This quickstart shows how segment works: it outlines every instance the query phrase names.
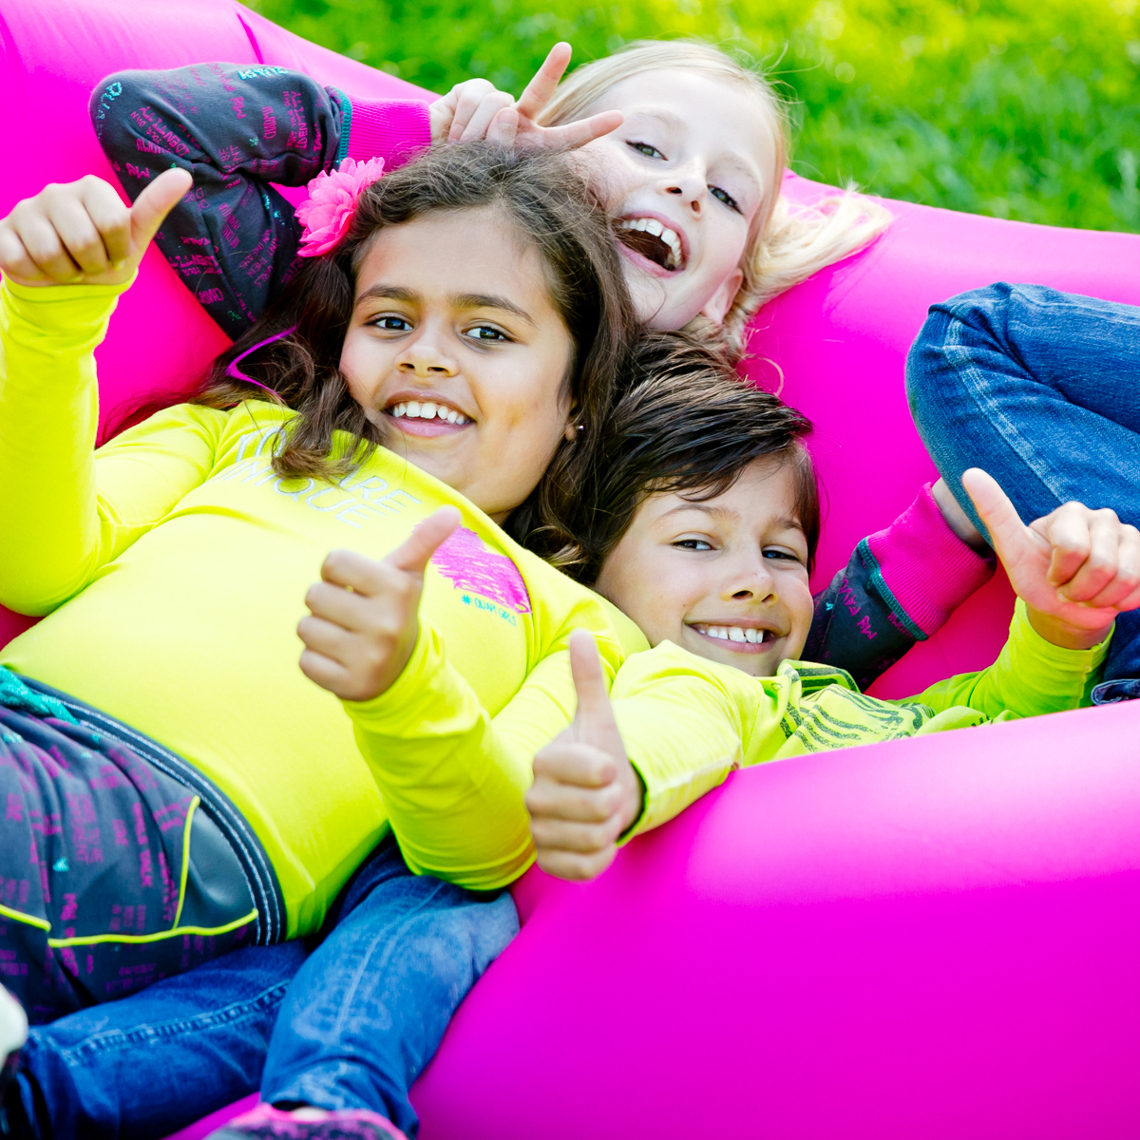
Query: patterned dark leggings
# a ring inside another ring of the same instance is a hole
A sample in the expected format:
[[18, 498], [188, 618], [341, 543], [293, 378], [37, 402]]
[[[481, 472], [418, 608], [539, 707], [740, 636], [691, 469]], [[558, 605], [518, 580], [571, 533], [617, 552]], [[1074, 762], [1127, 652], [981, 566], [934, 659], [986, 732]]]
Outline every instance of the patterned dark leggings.
[[195, 769], [154, 742], [92, 708], [0, 667], [0, 807], [4, 812], [0, 841], [0, 981], [22, 1001], [32, 1023], [42, 1023], [81, 1008], [117, 998], [244, 945], [277, 941], [284, 937], [284, 912], [276, 879], [259, 842], [227, 799]]

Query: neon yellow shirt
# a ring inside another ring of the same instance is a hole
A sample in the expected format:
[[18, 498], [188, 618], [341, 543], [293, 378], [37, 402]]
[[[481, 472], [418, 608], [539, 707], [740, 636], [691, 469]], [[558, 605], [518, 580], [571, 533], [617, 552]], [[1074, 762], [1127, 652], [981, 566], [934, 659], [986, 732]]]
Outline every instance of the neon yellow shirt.
[[[628, 657], [611, 685], [613, 707], [629, 757], [646, 787], [642, 812], [623, 840], [666, 822], [739, 767], [810, 753], [1079, 708], [1097, 679], [1110, 639], [1088, 651], [1065, 650], [1047, 642], [1033, 630], [1019, 601], [1006, 645], [994, 666], [980, 672], [955, 676], [903, 701], [884, 701], [862, 694], [845, 671], [808, 662], [784, 661], [774, 677], [757, 678], [690, 653], [669, 642]], [[492, 765], [471, 765], [465, 750], [480, 747], [477, 732], [462, 737], [464, 746], [425, 733], [413, 746], [399, 748], [399, 770], [385, 762], [385, 793], [398, 780], [402, 839], [412, 837], [424, 862], [477, 867], [496, 862], [503, 835], [513, 835], [526, 814], [509, 780]], [[352, 709], [362, 750], [379, 760], [416, 736], [415, 720], [427, 725], [431, 716], [454, 715], [457, 727], [472, 719], [443, 692], [417, 681], [420, 671], [403, 676], [382, 699]], [[549, 740], [568, 723], [564, 713], [532, 706], [534, 719], [554, 713], [536, 738]], [[457, 823], [443, 830], [432, 826], [442, 801]], [[427, 663], [440, 649], [421, 640], [415, 654]], [[404, 704], [393, 704], [388, 698], [402, 691]], [[506, 824], [514, 811], [519, 814], [518, 824]]]
[[700, 658], [668, 642], [628, 658], [611, 687], [614, 709], [632, 762], [639, 767], [650, 754], [655, 778], [636, 832], [661, 824], [725, 779], [734, 768], [818, 752], [1074, 709], [1088, 703], [1089, 691], [1098, 678], [1111, 636], [1088, 651], [1066, 650], [1044, 640], [1030, 625], [1023, 602], [1017, 602], [1008, 640], [993, 667], [953, 677], [901, 701], [884, 701], [861, 693], [845, 671], [808, 662], [784, 661], [774, 677], [753, 678], [733, 668]]
[[[383, 448], [341, 485], [279, 479], [269, 466], [274, 439], [293, 413], [267, 402], [250, 402], [228, 412], [184, 404], [159, 413], [96, 451], [97, 391], [94, 355], [122, 287], [26, 287], [0, 285], [0, 602], [23, 613], [49, 616], [0, 651], [0, 663], [82, 699], [137, 728], [193, 763], [231, 797], [263, 843], [280, 880], [292, 936], [316, 930], [335, 894], [392, 823], [414, 869], [436, 872], [473, 887], [498, 887], [517, 877], [533, 858], [522, 797], [530, 782], [532, 755], [573, 712], [574, 699], [565, 650], [567, 634], [579, 625], [596, 632], [611, 677], [626, 654], [647, 645], [638, 630], [614, 608], [514, 543], [478, 509], [443, 484]], [[426, 576], [417, 653], [391, 693], [360, 709], [381, 705], [409, 728], [406, 758], [398, 735], [384, 754], [361, 754], [342, 704], [299, 672], [296, 623], [305, 612], [303, 599], [329, 549], [343, 546], [380, 558], [405, 539], [416, 522], [448, 502], [460, 508], [464, 527], [438, 554]], [[448, 830], [465, 824], [450, 782], [416, 764], [424, 737], [451, 751], [470, 786], [490, 793], [464, 802], [494, 837], [492, 846]], [[405, 771], [417, 771], [410, 837], [401, 834]], [[407, 712], [427, 694], [439, 702], [409, 722]]]

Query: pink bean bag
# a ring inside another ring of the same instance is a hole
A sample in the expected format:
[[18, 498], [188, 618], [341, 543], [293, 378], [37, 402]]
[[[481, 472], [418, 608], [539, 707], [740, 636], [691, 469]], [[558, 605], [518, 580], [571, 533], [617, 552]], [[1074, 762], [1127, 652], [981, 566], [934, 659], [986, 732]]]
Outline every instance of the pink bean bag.
[[[531, 871], [515, 889], [526, 927], [464, 1003], [435, 1061], [414, 1092], [423, 1140], [677, 1140], [697, 1136], [790, 1140], [960, 1140], [1140, 1136], [1140, 768], [1135, 748], [1140, 708], [1121, 706], [787, 761], [738, 774], [672, 824], [633, 843], [593, 885], [562, 885]], [[829, 504], [818, 577], [823, 584], [864, 534], [889, 522], [933, 471], [904, 403], [903, 359], [930, 303], [997, 279], [1028, 281], [1140, 304], [1140, 237], [1044, 228], [891, 202], [898, 221], [872, 249], [810, 280], [762, 311], [755, 324], [753, 373], [816, 421], [815, 451]], [[94, 172], [114, 181], [86, 118], [87, 93], [111, 70], [220, 59], [292, 66], [355, 94], [414, 96], [408, 85], [298, 39], [230, 0], [143, 5], [125, 0], [4, 0], [0, 9], [0, 80], [7, 97], [8, 158], [0, 178], [0, 216], [45, 183]], [[98, 353], [105, 409], [147, 392], [182, 389], [225, 342], [154, 250]], [[944, 675], [989, 664], [1003, 641], [1012, 597], [1000, 576], [875, 686], [880, 695], [905, 695]], [[790, 176], [786, 192], [803, 200], [822, 188]], [[0, 643], [29, 622], [0, 612]]]

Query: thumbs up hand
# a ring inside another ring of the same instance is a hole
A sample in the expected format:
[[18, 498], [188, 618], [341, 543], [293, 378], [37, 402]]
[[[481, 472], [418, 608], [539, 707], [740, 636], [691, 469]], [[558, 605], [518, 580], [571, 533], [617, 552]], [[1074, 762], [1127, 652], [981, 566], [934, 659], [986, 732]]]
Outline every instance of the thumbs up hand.
[[1073, 501], [1026, 526], [997, 482], [985, 472], [973, 467], [963, 474], [962, 483], [987, 529], [993, 546], [1018, 596], [1026, 603], [1030, 622], [1040, 635], [1057, 646], [1075, 649], [1091, 649], [1107, 636], [1118, 614], [1140, 607], [1140, 534], [1135, 527], [1121, 522], [1111, 509], [1093, 510]]
[[90, 175], [68, 184], [51, 184], [37, 195], [19, 202], [0, 224], [0, 271], [13, 282], [31, 287], [64, 284], [119, 284], [130, 279], [166, 215], [192, 187], [190, 172], [172, 168], [157, 176], [128, 208], [108, 182]]
[[568, 880], [591, 880], [608, 867], [615, 857], [617, 840], [642, 813], [644, 789], [638, 775], [629, 760], [614, 716], [596, 644], [589, 632], [580, 629], [571, 634], [569, 648], [578, 706], [573, 724], [534, 757], [534, 782], [526, 797], [539, 866], [549, 873]]
[[317, 684], [345, 700], [368, 701], [385, 692], [404, 671], [418, 640], [418, 607], [427, 565], [435, 551], [455, 530], [461, 519], [459, 510], [450, 506], [441, 508], [417, 525], [405, 543], [379, 561], [348, 550], [331, 551], [321, 566], [321, 581], [311, 586], [304, 600], [311, 613], [300, 621], [296, 631], [306, 647], [299, 660], [302, 671]]

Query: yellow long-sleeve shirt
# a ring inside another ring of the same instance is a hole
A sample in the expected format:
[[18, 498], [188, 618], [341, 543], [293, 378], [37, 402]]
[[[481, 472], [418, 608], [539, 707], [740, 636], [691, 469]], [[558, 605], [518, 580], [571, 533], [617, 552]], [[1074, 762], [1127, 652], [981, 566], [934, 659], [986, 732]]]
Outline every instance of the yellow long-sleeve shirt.
[[[816, 752], [1073, 709], [1085, 703], [1107, 651], [1109, 639], [1087, 651], [1064, 650], [1047, 642], [1033, 630], [1019, 601], [1005, 647], [994, 665], [983, 671], [951, 677], [904, 701], [885, 701], [862, 694], [845, 671], [808, 662], [784, 661], [775, 676], [759, 678], [695, 655], [669, 642], [626, 658], [610, 688], [614, 712], [630, 759], [645, 783], [644, 809], [624, 840], [664, 823], [719, 783], [735, 768]], [[466, 852], [449, 845], [445, 856], [458, 865], [492, 859], [503, 819], [516, 812], [522, 825], [524, 810], [501, 777], [486, 782], [487, 769], [466, 764], [462, 750], [428, 735], [400, 755], [410, 761], [400, 775], [401, 815], [406, 827], [431, 844], [437, 841], [427, 823], [440, 801], [448, 799], [465, 823], [437, 834], [470, 845]], [[353, 711], [362, 748], [379, 758], [391, 752], [393, 744], [416, 734], [411, 721], [447, 700], [416, 684], [418, 694], [404, 708], [380, 699]], [[530, 713], [536, 720], [553, 712], [539, 738], [550, 739], [569, 722], [565, 714], [533, 705]], [[422, 643], [416, 650], [426, 658], [440, 650]], [[447, 796], [428, 790], [447, 787]]]
[[[575, 705], [564, 646], [572, 627], [593, 629], [610, 675], [618, 723], [647, 792], [633, 835], [664, 822], [739, 766], [815, 751], [1078, 707], [1106, 651], [1066, 652], [1042, 641], [1018, 609], [1004, 653], [991, 669], [942, 682], [907, 702], [883, 702], [860, 694], [841, 670], [787, 661], [773, 678], [756, 679], [664, 644], [649, 652], [639, 632], [611, 607], [511, 542], [485, 516], [436, 480], [383, 451], [342, 486], [281, 482], [268, 465], [273, 439], [291, 413], [256, 402], [227, 413], [185, 405], [163, 413], [92, 454], [96, 401], [93, 356], [118, 291], [73, 287], [27, 290], [4, 286], [0, 296], [0, 602], [50, 617], [0, 652], [0, 662], [81, 697], [153, 736], [200, 767], [238, 804], [267, 848], [281, 881], [294, 935], [313, 929], [344, 879], [391, 822], [410, 865], [474, 887], [500, 886], [517, 876], [533, 859], [522, 795], [530, 782], [530, 757], [568, 723]], [[300, 675], [293, 629], [303, 595], [328, 548], [345, 544], [378, 557], [398, 544], [421, 517], [448, 501], [461, 507], [466, 531], [459, 546], [429, 571], [421, 611], [421, 634], [407, 668], [388, 692], [372, 702], [340, 704]]]
[[[391, 823], [412, 866], [485, 889], [511, 882], [533, 859], [522, 796], [530, 782], [531, 758], [575, 707], [564, 643], [572, 628], [592, 628], [611, 676], [627, 653], [647, 645], [637, 628], [614, 609], [511, 541], [492, 521], [451, 489], [383, 448], [342, 484], [281, 480], [269, 466], [274, 439], [293, 414], [270, 403], [251, 402], [226, 412], [187, 404], [170, 408], [95, 451], [97, 391], [94, 355], [122, 287], [24, 287], [0, 285], [0, 603], [45, 619], [0, 651], [0, 662], [103, 709], [185, 757], [227, 793], [262, 840], [283, 889], [291, 936], [317, 929], [334, 895]], [[462, 510], [464, 528], [438, 553], [426, 577], [416, 655], [391, 694], [351, 712], [364, 718], [382, 708], [398, 729], [363, 759], [343, 704], [300, 674], [295, 627], [326, 552], [344, 546], [380, 558], [404, 540], [418, 520], [449, 502]], [[458, 802], [452, 782], [422, 765], [424, 738], [465, 771], [466, 798]], [[478, 832], [457, 834], [474, 815]]]

